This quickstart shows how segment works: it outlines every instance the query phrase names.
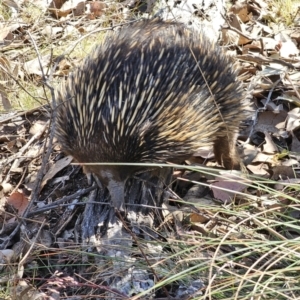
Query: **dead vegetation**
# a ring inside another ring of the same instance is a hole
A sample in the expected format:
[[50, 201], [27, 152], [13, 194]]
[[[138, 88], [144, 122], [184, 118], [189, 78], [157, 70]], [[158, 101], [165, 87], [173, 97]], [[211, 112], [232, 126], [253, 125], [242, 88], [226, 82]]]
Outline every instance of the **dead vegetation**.
[[[1, 28], [0, 33], [0, 98], [3, 112], [0, 123], [0, 225], [0, 299], [7, 299], [257, 299], [300, 299], [299, 184], [300, 123], [299, 54], [300, 34], [297, 1], [237, 1], [234, 5], [228, 3], [220, 44], [234, 56], [240, 68], [240, 78], [251, 93], [255, 109], [253, 121], [247, 123], [240, 137], [240, 150], [249, 174], [235, 173], [210, 167], [215, 165], [210, 148], [196, 154], [192, 165], [176, 169], [173, 175], [174, 183], [169, 191], [171, 201], [163, 206], [163, 219], [155, 228], [127, 228], [131, 241], [121, 239], [118, 246], [108, 243], [92, 247], [82, 241], [80, 224], [87, 197], [96, 191], [90, 187], [79, 166], [72, 164], [72, 158], [63, 156], [51, 130], [53, 116], [50, 107], [53, 90], [105, 35], [106, 31], [140, 17], [151, 8], [150, 2], [139, 10], [134, 8], [139, 2], [120, 3], [54, 1], [48, 5], [42, 1], [0, 1]], [[199, 7], [194, 6], [193, 16], [203, 15]], [[126, 259], [118, 253], [126, 253]]]

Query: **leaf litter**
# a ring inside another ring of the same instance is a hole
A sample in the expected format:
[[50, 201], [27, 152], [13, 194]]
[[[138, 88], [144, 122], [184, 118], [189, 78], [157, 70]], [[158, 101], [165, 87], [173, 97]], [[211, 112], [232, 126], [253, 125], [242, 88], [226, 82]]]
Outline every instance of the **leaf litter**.
[[[0, 118], [0, 179], [1, 187], [0, 196], [1, 244], [0, 257], [2, 264], [1, 271], [6, 274], [2, 282], [15, 281], [20, 290], [12, 290], [17, 300], [21, 290], [26, 300], [35, 295], [36, 299], [59, 299], [61, 294], [107, 291], [96, 276], [75, 275], [67, 268], [58, 268], [48, 277], [46, 270], [36, 268], [37, 277], [47, 278], [38, 288], [25, 278], [34, 278], [34, 266], [45, 254], [53, 266], [72, 261], [83, 265], [75, 271], [83, 273], [96, 272], [95, 265], [85, 266], [79, 252], [80, 236], [76, 223], [82, 211], [78, 198], [90, 192], [88, 182], [80, 167], [71, 164], [72, 159], [61, 154], [60, 147], [56, 142], [49, 146], [49, 104], [51, 96], [45, 89], [43, 76], [52, 78], [54, 86], [66, 77], [88, 52], [79, 44], [100, 28], [111, 28], [120, 23], [126, 23], [129, 14], [133, 14], [132, 3], [106, 3], [99, 1], [1, 1], [2, 17], [0, 35], [0, 107], [3, 112]], [[192, 170], [174, 172], [174, 201], [167, 206], [165, 220], [170, 229], [168, 240], [172, 241], [172, 251], [182, 251], [182, 245], [198, 245], [192, 255], [214, 258], [213, 250], [201, 250], [201, 243], [219, 237], [233, 244], [240, 240], [270, 241], [300, 238], [298, 229], [287, 224], [299, 222], [299, 208], [294, 199], [299, 199], [300, 99], [299, 93], [300, 67], [299, 47], [300, 37], [299, 27], [285, 26], [278, 9], [262, 1], [238, 1], [227, 10], [225, 22], [222, 26], [220, 43], [237, 62], [240, 72], [239, 76], [251, 96], [253, 103], [253, 119], [247, 121], [239, 137], [239, 149], [247, 172], [236, 174], [216, 168], [211, 149], [200, 149], [187, 164], [199, 164], [214, 168], [205, 173]], [[30, 203], [38, 178], [46, 147], [53, 147], [38, 189], [38, 202]], [[254, 266], [258, 253], [253, 253], [236, 262], [241, 265]], [[25, 95], [33, 100], [37, 107], [28, 109], [22, 102]], [[220, 247], [220, 257], [233, 249], [232, 245], [224, 243]], [[180, 295], [190, 295], [189, 287], [180, 286]], [[292, 19], [295, 24], [299, 24], [299, 16], [295, 7]], [[205, 275], [194, 293], [204, 290]], [[31, 218], [36, 222], [20, 223], [20, 216]], [[18, 262], [17, 277], [8, 270]], [[62, 249], [55, 255], [51, 254], [52, 247]], [[280, 220], [279, 215], [287, 221], [285, 229]], [[110, 293], [124, 297], [122, 293], [110, 290]], [[39, 50], [39, 57], [34, 48], [34, 43]], [[198, 17], [196, 8], [192, 14]], [[92, 280], [94, 284], [88, 284], [86, 280]], [[64, 252], [66, 248], [75, 251]], [[299, 289], [294, 292], [299, 296]]]

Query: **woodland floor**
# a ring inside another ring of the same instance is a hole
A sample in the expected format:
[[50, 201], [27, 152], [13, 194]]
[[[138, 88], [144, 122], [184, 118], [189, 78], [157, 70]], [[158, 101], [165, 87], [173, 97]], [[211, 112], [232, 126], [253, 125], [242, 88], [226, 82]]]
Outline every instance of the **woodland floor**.
[[[114, 272], [117, 258], [104, 257], [83, 246], [78, 225], [89, 193], [93, 190], [81, 168], [61, 152], [51, 130], [52, 119], [51, 100], [54, 89], [89, 52], [97, 40], [103, 39], [106, 30], [140, 16], [152, 16], [134, 9], [136, 2], [121, 3], [54, 1], [41, 1], [0, 1], [0, 112], [0, 258], [0, 299], [226, 299], [300, 299], [300, 195], [299, 172], [300, 146], [300, 63], [299, 49], [300, 41], [300, 16], [297, 1], [255, 1], [228, 3], [222, 34], [218, 42], [234, 57], [240, 69], [240, 77], [246, 89], [251, 92], [254, 110], [252, 120], [248, 120], [239, 137], [239, 145], [247, 172], [230, 172], [217, 167], [209, 148], [196, 154], [192, 161], [186, 163], [186, 170], [175, 169], [173, 176], [174, 182], [164, 221], [154, 230], [159, 237], [151, 241], [135, 237], [129, 260], [124, 261], [123, 267], [134, 276], [137, 269], [145, 271], [138, 287], [134, 283], [126, 289], [110, 282], [110, 278], [118, 277]], [[198, 17], [202, 13], [195, 9], [194, 16]]]

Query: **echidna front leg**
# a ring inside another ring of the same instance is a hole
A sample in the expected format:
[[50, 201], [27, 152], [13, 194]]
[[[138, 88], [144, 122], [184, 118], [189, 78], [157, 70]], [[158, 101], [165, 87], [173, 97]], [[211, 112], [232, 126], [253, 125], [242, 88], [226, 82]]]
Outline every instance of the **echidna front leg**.
[[217, 137], [217, 138], [214, 143], [214, 153], [216, 160], [220, 165], [229, 170], [233, 170], [233, 169], [237, 170], [241, 169], [241, 164], [239, 156], [237, 152], [236, 145], [237, 133], [233, 132], [234, 133], [230, 133], [226, 130], [227, 131], [223, 131], [225, 135], [221, 136]]
[[112, 180], [110, 180], [107, 187], [109, 191], [111, 198], [111, 203], [113, 207], [119, 211], [124, 211], [125, 193], [125, 183], [123, 182], [119, 182]]

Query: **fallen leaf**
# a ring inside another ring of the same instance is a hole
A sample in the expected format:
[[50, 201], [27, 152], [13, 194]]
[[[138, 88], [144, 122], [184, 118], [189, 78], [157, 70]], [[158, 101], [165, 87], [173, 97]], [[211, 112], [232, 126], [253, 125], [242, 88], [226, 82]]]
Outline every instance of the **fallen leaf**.
[[295, 130], [295, 129], [300, 127], [300, 108], [298, 107], [297, 107], [288, 112], [287, 119], [286, 129], [287, 131], [291, 131]]
[[269, 154], [273, 154], [278, 152], [278, 149], [276, 145], [273, 141], [270, 134], [269, 133], [265, 131], [264, 133], [265, 135], [265, 140], [266, 142], [263, 146], [263, 152]]
[[273, 180], [277, 180], [279, 179], [284, 180], [294, 178], [296, 177], [295, 171], [294, 171], [293, 167], [289, 166], [276, 166], [270, 169], [270, 173], [272, 174], [271, 179]]
[[209, 218], [208, 217], [198, 213], [191, 213], [190, 217], [190, 221], [194, 223], [203, 223], [201, 224], [208, 222], [209, 220]]
[[[41, 61], [40, 62], [38, 57], [32, 60], [25, 62], [23, 68], [24, 66], [24, 70], [29, 74], [35, 74], [41, 76], [47, 73], [47, 69], [50, 62], [50, 55], [47, 55], [40, 57]], [[43, 71], [42, 73], [41, 67], [42, 65]]]
[[7, 203], [11, 205], [18, 211], [18, 215], [22, 215], [26, 209], [28, 205], [29, 202], [27, 197], [22, 193], [18, 192], [15, 192], [8, 197], [7, 202]]
[[42, 189], [46, 183], [51, 179], [60, 171], [70, 164], [73, 159], [73, 157], [71, 156], [67, 156], [62, 159], [59, 160], [53, 165], [51, 167], [45, 175], [42, 182], [41, 187]]
[[216, 177], [215, 182], [211, 183], [211, 188], [213, 192], [215, 198], [227, 203], [231, 202], [237, 192], [241, 192], [245, 190], [247, 187], [245, 183], [247, 182], [250, 183], [249, 181], [239, 175], [237, 175], [233, 173], [225, 173], [220, 176]]
[[265, 131], [273, 133], [278, 133], [279, 131], [277, 124], [285, 121], [287, 116], [287, 112], [283, 111], [279, 111], [281, 112], [276, 114], [270, 111], [265, 111], [261, 113], [260, 112], [257, 123], [255, 126], [255, 131], [265, 132]]
[[247, 167], [254, 175], [258, 175], [262, 176], [265, 175], [269, 175], [269, 172], [268, 174], [267, 170], [269, 166], [268, 165], [264, 163], [259, 163], [261, 164], [253, 164], [247, 165]]

